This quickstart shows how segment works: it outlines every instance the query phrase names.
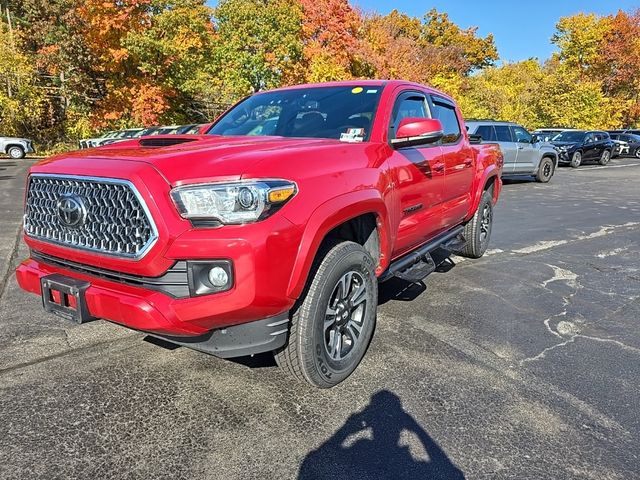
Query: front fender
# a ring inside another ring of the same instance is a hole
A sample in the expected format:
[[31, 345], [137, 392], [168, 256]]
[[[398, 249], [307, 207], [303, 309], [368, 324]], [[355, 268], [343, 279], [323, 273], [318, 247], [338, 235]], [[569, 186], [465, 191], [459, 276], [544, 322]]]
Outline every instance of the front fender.
[[388, 234], [391, 230], [390, 222], [386, 205], [379, 192], [375, 190], [368, 189], [351, 192], [331, 199], [318, 207], [306, 222], [287, 291], [287, 295], [291, 298], [297, 299], [303, 291], [305, 285], [314, 260], [322, 242], [329, 232], [339, 225], [349, 220], [364, 214], [375, 214], [380, 243], [380, 260], [376, 273], [379, 274], [387, 268], [391, 254], [391, 240]]
[[470, 211], [468, 213], [467, 220], [471, 218], [476, 211], [479, 205], [486, 186], [494, 178], [493, 203], [495, 204], [498, 200], [502, 185], [502, 181], [500, 175], [500, 169], [495, 165], [489, 165], [484, 171], [478, 182], [474, 193]]

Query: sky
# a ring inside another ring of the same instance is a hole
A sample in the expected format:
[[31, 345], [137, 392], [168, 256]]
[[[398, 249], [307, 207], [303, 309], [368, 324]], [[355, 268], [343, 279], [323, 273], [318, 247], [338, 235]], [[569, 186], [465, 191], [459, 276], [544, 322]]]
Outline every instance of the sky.
[[[617, 0], [613, 1], [599, 0], [538, 0], [534, 2], [522, 2], [515, 0], [473, 0], [469, 1], [443, 0], [424, 2], [417, 0], [351, 0], [351, 3], [366, 11], [372, 11], [384, 14], [395, 9], [413, 16], [421, 17], [434, 6], [439, 12], [446, 12], [455, 23], [464, 28], [476, 26], [480, 35], [484, 36], [490, 33], [494, 35], [499, 54], [503, 61], [516, 61], [536, 57], [540, 60], [546, 60], [555, 49], [550, 40], [555, 30], [555, 25], [560, 17], [583, 12], [603, 15], [615, 13], [618, 9], [633, 10], [640, 8], [640, 0]], [[208, 0], [208, 5], [215, 6], [217, 0]]]

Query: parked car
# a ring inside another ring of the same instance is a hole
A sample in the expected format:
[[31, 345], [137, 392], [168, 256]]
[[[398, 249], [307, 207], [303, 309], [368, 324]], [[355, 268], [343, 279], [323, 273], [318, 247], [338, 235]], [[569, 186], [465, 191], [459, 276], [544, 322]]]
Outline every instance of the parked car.
[[21, 159], [30, 153], [35, 153], [32, 140], [24, 138], [8, 137], [0, 137], [0, 153], [6, 154], [13, 159]]
[[483, 141], [499, 143], [504, 157], [504, 166], [502, 172], [503, 177], [510, 175], [532, 175], [538, 182], [547, 183], [552, 177], [558, 164], [558, 155], [556, 150], [550, 143], [536, 142], [534, 137], [523, 127], [515, 123], [494, 121], [467, 121], [467, 127], [470, 134], [479, 135]]
[[[274, 351], [277, 362], [295, 378], [322, 388], [332, 387], [350, 375], [363, 358], [375, 329], [379, 282], [395, 277], [416, 283], [435, 270], [440, 255], [451, 251], [476, 259], [486, 252], [492, 229], [492, 210], [501, 190], [502, 155], [497, 144], [471, 144], [458, 108], [451, 98], [431, 88], [402, 81], [354, 81], [297, 86], [254, 94], [239, 103], [214, 123], [207, 135], [137, 139], [106, 146], [83, 155], [61, 155], [31, 167], [27, 185], [24, 230], [31, 256], [16, 269], [19, 286], [42, 297], [44, 309], [83, 323], [100, 317], [172, 342], [225, 358]], [[274, 136], [249, 135], [274, 120], [277, 128]]]
[[138, 137], [143, 130], [143, 128], [133, 128], [115, 132], [114, 136], [95, 142], [94, 146], [97, 147], [114, 143]]
[[160, 135], [175, 134], [179, 126], [158, 126], [148, 127], [144, 129], [139, 133], [138, 137], [150, 136], [155, 135]]
[[190, 125], [185, 125], [179, 126], [176, 130], [176, 134], [198, 134], [199, 131], [202, 126], [201, 124], [188, 124]]
[[608, 133], [601, 131], [593, 131], [575, 130], [564, 132], [554, 137], [551, 143], [559, 150], [559, 163], [567, 163], [576, 168], [585, 162], [590, 161], [595, 161], [602, 165], [608, 164], [612, 156], [614, 145]]
[[636, 135], [640, 135], [640, 129], [623, 129], [621, 130], [608, 130], [607, 132], [611, 134], [616, 133], [632, 134]]
[[80, 140], [79, 143], [79, 149], [93, 148], [107, 139], [113, 138], [119, 132], [114, 130], [112, 131], [107, 131], [102, 135], [98, 137]]
[[623, 142], [625, 146], [618, 152], [620, 156], [632, 156], [640, 159], [640, 135], [633, 134], [629, 133], [610, 133], [612, 140], [619, 142]]
[[555, 136], [565, 131], [572, 130], [574, 129], [554, 128], [543, 128], [539, 129], [536, 129], [532, 134], [537, 141], [544, 142], [548, 142], [552, 140]]

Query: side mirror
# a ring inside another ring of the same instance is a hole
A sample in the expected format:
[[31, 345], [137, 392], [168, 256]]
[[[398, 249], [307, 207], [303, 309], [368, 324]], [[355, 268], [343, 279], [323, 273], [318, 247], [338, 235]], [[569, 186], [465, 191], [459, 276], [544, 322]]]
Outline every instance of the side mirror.
[[395, 136], [391, 141], [392, 146], [398, 148], [415, 145], [424, 144], [430, 144], [439, 141], [444, 135], [443, 128], [441, 122], [436, 119], [414, 118], [409, 117], [402, 120], [398, 126]]

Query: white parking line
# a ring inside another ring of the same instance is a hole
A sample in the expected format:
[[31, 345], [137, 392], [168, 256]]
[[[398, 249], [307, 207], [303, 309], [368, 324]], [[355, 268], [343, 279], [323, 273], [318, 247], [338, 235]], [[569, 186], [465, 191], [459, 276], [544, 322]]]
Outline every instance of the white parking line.
[[576, 169], [576, 171], [584, 171], [596, 169], [604, 169], [619, 168], [632, 167], [636, 167], [640, 166], [640, 163], [636, 164], [618, 165], [597, 166], [595, 167], [584, 167]]

